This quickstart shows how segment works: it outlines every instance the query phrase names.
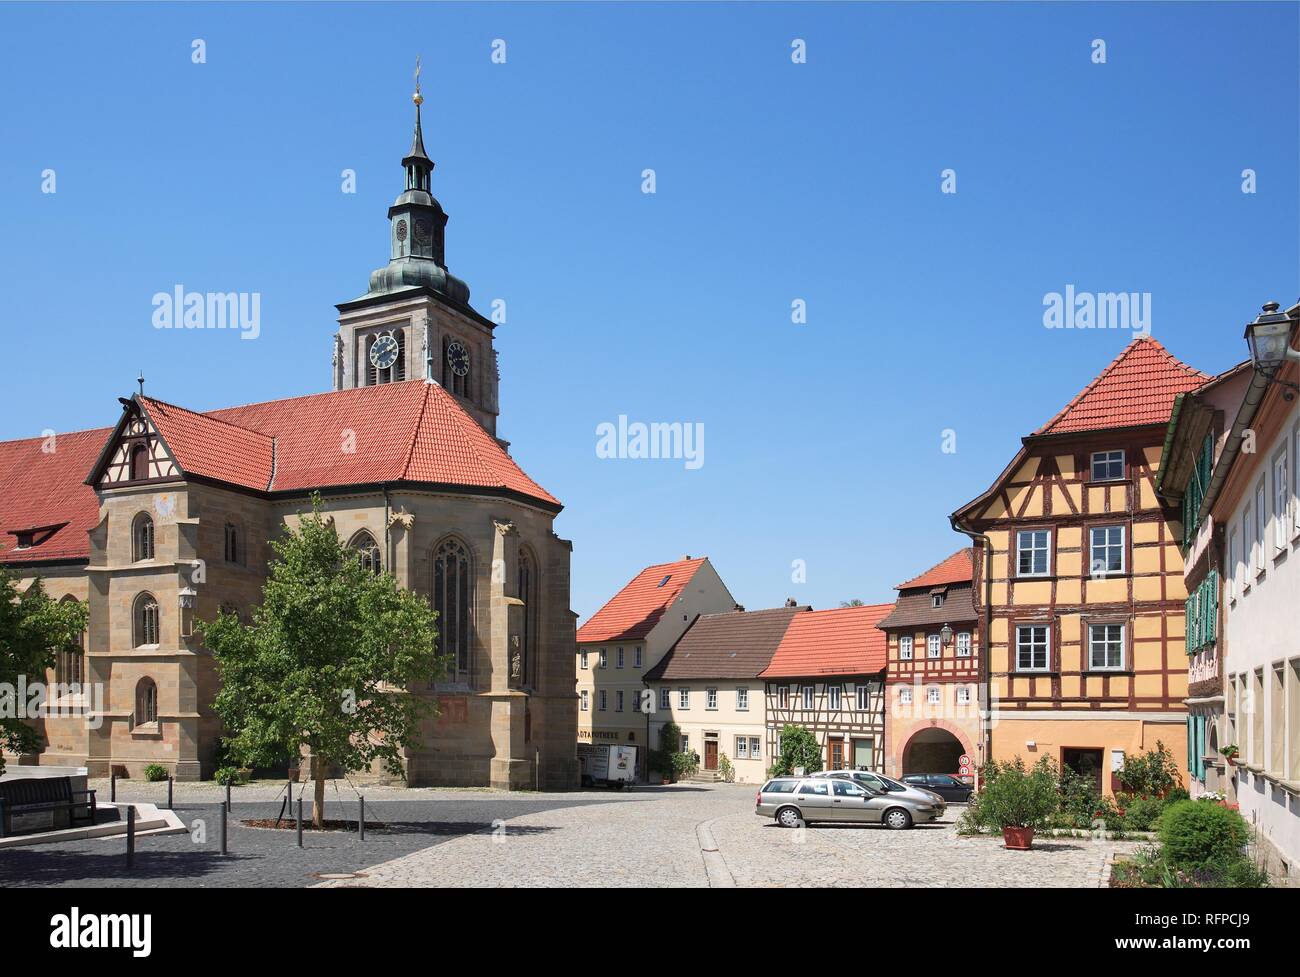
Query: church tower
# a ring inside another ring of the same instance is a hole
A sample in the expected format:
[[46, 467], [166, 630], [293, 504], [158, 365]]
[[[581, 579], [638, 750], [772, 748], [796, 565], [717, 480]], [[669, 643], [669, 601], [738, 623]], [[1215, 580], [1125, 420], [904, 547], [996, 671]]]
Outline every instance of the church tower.
[[406, 187], [388, 210], [390, 253], [389, 263], [371, 273], [368, 291], [362, 297], [337, 305], [340, 328], [334, 339], [333, 380], [334, 390], [421, 378], [441, 384], [494, 437], [498, 412], [498, 370], [493, 338], [494, 323], [470, 307], [468, 285], [448, 272], [445, 257], [445, 232], [448, 216], [430, 190], [434, 163], [426, 154], [422, 134], [419, 71], [417, 66], [415, 94], [416, 119], [411, 149], [402, 160]]

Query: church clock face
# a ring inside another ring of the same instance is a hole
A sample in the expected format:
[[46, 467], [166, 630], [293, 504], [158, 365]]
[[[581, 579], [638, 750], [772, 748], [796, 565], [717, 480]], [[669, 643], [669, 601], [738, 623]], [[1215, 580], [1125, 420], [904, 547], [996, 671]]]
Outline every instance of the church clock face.
[[447, 357], [449, 366], [456, 375], [463, 377], [469, 372], [470, 366], [469, 354], [465, 347], [458, 341], [454, 341], [447, 346]]
[[381, 335], [371, 347], [369, 357], [371, 364], [378, 369], [388, 369], [393, 365], [399, 354], [398, 342], [390, 335]]

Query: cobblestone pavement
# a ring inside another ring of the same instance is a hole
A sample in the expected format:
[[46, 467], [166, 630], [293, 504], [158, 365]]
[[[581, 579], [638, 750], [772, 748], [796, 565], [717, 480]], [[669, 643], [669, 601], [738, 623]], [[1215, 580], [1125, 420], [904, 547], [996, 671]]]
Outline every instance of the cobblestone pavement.
[[1111, 853], [1132, 850], [1135, 844], [1077, 839], [1039, 840], [1030, 852], [1005, 851], [998, 837], [959, 837], [954, 826], [959, 806], [942, 823], [898, 832], [875, 826], [826, 825], [791, 831], [753, 815], [754, 787], [681, 785], [650, 793], [632, 792], [625, 802], [578, 808], [551, 808], [516, 817], [494, 832], [469, 835], [365, 869], [365, 878], [320, 883], [329, 886], [419, 886], [455, 884], [489, 886], [758, 886], [1097, 887]]
[[[295, 887], [314, 886], [612, 886], [616, 887], [793, 886], [1098, 886], [1109, 855], [1137, 847], [1132, 843], [1068, 839], [1038, 840], [1031, 852], [1007, 852], [996, 837], [958, 837], [954, 822], [960, 808], [950, 808], [944, 823], [898, 832], [875, 826], [819, 826], [791, 832], [753, 815], [754, 786], [687, 785], [553, 794], [475, 790], [365, 788], [368, 820], [385, 822], [384, 830], [368, 830], [364, 842], [353, 832], [305, 833], [304, 849], [296, 848], [294, 832], [244, 828], [239, 820], [277, 816], [283, 785], [261, 784], [234, 789], [228, 855], [219, 854], [219, 805], [224, 791], [210, 784], [177, 784], [176, 811], [187, 824], [203, 820], [207, 837], [200, 843], [188, 835], [140, 836], [134, 869], [126, 873], [123, 838], [87, 840], [0, 850], [0, 886], [60, 886]], [[347, 783], [327, 792], [326, 816], [356, 819], [356, 797]], [[118, 784], [118, 800], [165, 801], [167, 786], [132, 782]]]

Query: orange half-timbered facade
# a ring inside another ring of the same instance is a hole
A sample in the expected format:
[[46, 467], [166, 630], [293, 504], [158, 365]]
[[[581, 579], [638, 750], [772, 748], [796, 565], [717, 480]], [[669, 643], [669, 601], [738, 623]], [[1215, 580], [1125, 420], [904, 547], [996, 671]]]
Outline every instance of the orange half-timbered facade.
[[1154, 338], [1136, 337], [1106, 369], [1047, 424], [1023, 440], [1023, 446], [994, 485], [954, 514], [954, 524], [983, 535], [979, 564], [991, 577], [989, 676], [991, 757], [1001, 761], [1020, 756], [1030, 763], [1045, 755], [1094, 779], [1102, 789], [1112, 792], [1125, 757], [1164, 744], [1185, 768], [1186, 658], [1184, 651], [1184, 587], [1179, 513], [1157, 495], [1155, 485], [1165, 432], [1175, 395], [1198, 388], [1210, 378], [1178, 361]]

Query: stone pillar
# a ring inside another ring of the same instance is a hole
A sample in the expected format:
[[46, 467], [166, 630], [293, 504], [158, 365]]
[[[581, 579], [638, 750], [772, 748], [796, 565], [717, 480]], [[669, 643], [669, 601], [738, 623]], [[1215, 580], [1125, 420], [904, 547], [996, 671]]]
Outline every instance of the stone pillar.
[[512, 520], [494, 519], [493, 551], [489, 577], [489, 601], [490, 621], [486, 644], [489, 652], [490, 670], [487, 695], [491, 700], [491, 731], [494, 753], [490, 766], [490, 782], [493, 787], [515, 789], [527, 786], [531, 781], [530, 761], [526, 758], [524, 746], [524, 714], [526, 694], [513, 688], [513, 661], [520, 651], [518, 644], [521, 631], [523, 603], [514, 592], [517, 585], [519, 534]]

